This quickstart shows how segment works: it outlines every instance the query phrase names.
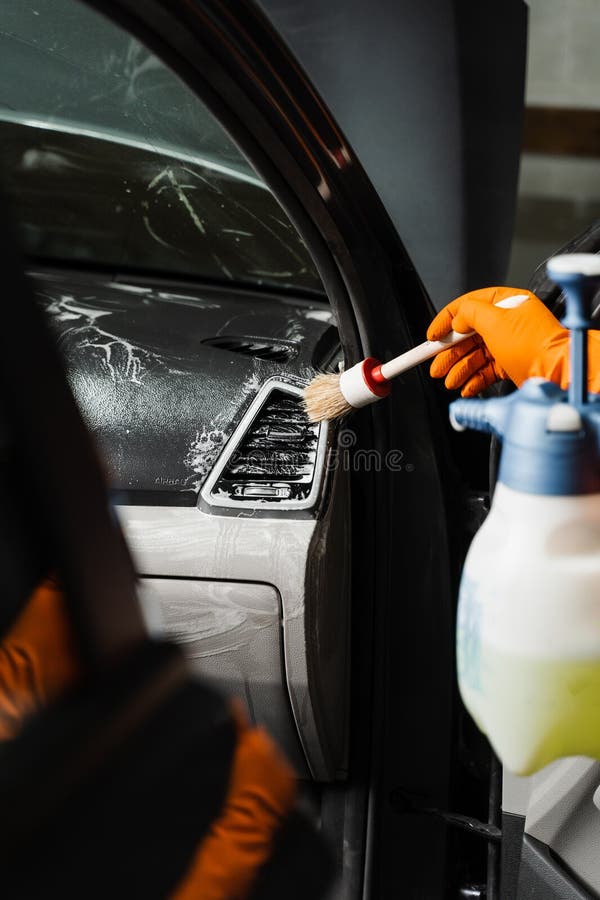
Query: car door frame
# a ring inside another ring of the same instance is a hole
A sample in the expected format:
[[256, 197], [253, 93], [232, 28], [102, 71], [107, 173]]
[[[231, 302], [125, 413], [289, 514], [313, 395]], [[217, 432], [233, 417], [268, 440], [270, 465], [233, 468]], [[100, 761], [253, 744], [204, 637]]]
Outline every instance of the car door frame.
[[[336, 842], [341, 875], [340, 897], [385, 897], [401, 890], [408, 896], [445, 897], [449, 859], [447, 827], [438, 817], [396, 813], [389, 799], [394, 787], [417, 792], [426, 806], [448, 809], [454, 734], [453, 577], [448, 542], [458, 510], [455, 500], [457, 477], [451, 461], [444, 407], [423, 372], [407, 373], [390, 399], [359, 414], [350, 422], [356, 447], [376, 452], [381, 466], [353, 472], [353, 615], [351, 776], [348, 784], [325, 792], [320, 809], [324, 830]], [[85, 0], [90, 5], [112, 17], [149, 46], [187, 82], [223, 124], [270, 187], [308, 245], [338, 320], [345, 356], [350, 364], [367, 355], [391, 356], [420, 341], [432, 312], [431, 303], [392, 223], [356, 157], [294, 59], [255, 4], [177, 0]]]

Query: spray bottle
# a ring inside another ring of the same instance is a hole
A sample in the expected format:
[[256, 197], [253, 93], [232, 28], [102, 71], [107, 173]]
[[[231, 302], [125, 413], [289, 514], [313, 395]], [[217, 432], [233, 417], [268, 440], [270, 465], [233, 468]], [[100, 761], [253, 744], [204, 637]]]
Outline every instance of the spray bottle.
[[498, 435], [503, 442], [497, 485], [489, 515], [473, 541], [465, 563], [460, 588], [457, 630], [458, 678], [464, 703], [506, 767], [517, 774], [528, 775], [561, 756], [582, 755], [600, 759], [600, 395], [587, 393], [587, 330], [594, 326], [590, 318], [592, 297], [600, 284], [600, 255], [568, 254], [550, 259], [546, 270], [566, 294], [566, 315], [561, 323], [570, 330], [570, 385], [567, 393], [544, 379], [531, 378], [511, 396], [486, 400], [459, 400], [450, 405], [451, 423], [460, 430], [470, 428]]

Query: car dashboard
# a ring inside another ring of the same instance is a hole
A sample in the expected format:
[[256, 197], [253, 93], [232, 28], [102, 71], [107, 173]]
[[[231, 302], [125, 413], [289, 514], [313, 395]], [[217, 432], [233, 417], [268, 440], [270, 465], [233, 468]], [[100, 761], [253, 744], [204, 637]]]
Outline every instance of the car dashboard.
[[346, 767], [349, 602], [349, 473], [336, 464], [336, 428], [309, 423], [302, 406], [301, 390], [317, 369], [333, 369], [341, 358], [337, 329], [328, 305], [323, 301], [250, 290], [162, 282], [47, 269], [31, 273], [38, 298], [56, 334], [79, 407], [98, 444], [116, 508], [140, 575], [140, 595], [151, 619], [182, 645], [193, 669], [227, 693], [243, 698], [251, 718], [268, 726], [302, 775], [324, 781], [343, 777]]

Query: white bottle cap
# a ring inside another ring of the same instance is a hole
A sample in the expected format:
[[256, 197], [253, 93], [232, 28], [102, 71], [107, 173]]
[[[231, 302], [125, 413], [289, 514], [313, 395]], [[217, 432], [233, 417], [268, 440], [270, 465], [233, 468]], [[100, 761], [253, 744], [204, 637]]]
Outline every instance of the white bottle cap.
[[581, 430], [582, 426], [581, 416], [575, 407], [566, 403], [556, 403], [550, 409], [546, 422], [546, 427], [549, 432], [577, 432]]

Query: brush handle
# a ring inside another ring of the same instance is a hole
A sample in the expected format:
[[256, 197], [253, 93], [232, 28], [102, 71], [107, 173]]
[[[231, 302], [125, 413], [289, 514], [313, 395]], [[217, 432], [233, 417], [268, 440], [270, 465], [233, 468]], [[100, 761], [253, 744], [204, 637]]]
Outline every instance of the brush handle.
[[[408, 370], [474, 335], [476, 332], [462, 333], [451, 331], [440, 341], [426, 341], [395, 358], [381, 365], [381, 372], [386, 380], [390, 380]], [[521, 294], [503, 299], [494, 305], [500, 308], [514, 308], [521, 305], [529, 296]]]
[[472, 336], [476, 332], [462, 333], [452, 331], [447, 334], [443, 340], [435, 341], [426, 341], [395, 358], [381, 365], [381, 372], [386, 380], [390, 380], [408, 370], [429, 359]]

